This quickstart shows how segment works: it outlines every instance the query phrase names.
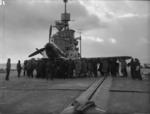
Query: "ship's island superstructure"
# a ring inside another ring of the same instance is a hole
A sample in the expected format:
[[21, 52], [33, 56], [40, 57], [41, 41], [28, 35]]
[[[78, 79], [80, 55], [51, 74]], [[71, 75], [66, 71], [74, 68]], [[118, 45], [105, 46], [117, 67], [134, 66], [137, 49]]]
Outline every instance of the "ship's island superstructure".
[[78, 40], [79, 39], [75, 38], [75, 30], [69, 28], [70, 15], [71, 14], [67, 12], [67, 7], [66, 7], [68, 0], [64, 0], [65, 8], [64, 14], [63, 12], [61, 15], [61, 20], [59, 21], [55, 21], [55, 25], [52, 27], [54, 27], [59, 31], [57, 32], [50, 37], [50, 40], [54, 42], [61, 50], [63, 50], [67, 57], [71, 59], [77, 59], [81, 57], [81, 54], [79, 52], [79, 48], [77, 47], [78, 45]]

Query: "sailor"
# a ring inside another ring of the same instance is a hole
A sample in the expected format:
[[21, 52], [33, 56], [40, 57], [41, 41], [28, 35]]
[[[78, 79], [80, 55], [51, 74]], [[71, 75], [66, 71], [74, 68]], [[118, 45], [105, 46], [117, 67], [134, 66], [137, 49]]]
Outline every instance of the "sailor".
[[30, 69], [31, 65], [30, 60], [27, 60], [26, 66], [27, 68], [26, 67], [27, 73], [28, 78], [30, 75]]
[[90, 77], [94, 77], [94, 72], [93, 68], [94, 70], [93, 62], [94, 61], [91, 60], [87, 61], [87, 75]]
[[104, 76], [104, 72], [102, 71], [103, 67], [103, 64], [101, 60], [97, 65], [98, 69], [98, 72], [100, 72], [100, 75], [103, 76]]
[[75, 62], [75, 77], [80, 77], [81, 73], [81, 60], [79, 59], [78, 58]]
[[46, 64], [46, 79], [49, 80], [51, 76], [51, 65], [50, 61], [47, 61]]
[[117, 68], [116, 61], [117, 60], [113, 59], [111, 60], [110, 61], [110, 70], [112, 77], [116, 77], [117, 72]]
[[23, 75], [25, 76], [27, 72], [27, 60], [25, 60], [23, 66]]
[[102, 61], [102, 71], [104, 75], [104, 76], [108, 76], [109, 72], [108, 74], [109, 70], [109, 64], [107, 60], [103, 60], [105, 61]]
[[135, 71], [136, 67], [135, 64], [133, 57], [130, 62], [129, 61], [128, 66], [130, 66], [130, 70], [132, 79], [135, 79]]
[[60, 74], [60, 61], [56, 59], [55, 61], [55, 65], [53, 66], [55, 66], [54, 75], [55, 78], [59, 78]]
[[68, 76], [66, 77], [71, 78], [73, 77], [73, 69], [75, 68], [73, 60], [69, 59], [68, 64]]
[[82, 77], [86, 77], [87, 75], [88, 68], [87, 70], [88, 66], [87, 61], [83, 59], [81, 65], [81, 71]]
[[54, 67], [55, 69], [54, 65], [54, 61], [51, 60], [47, 60], [46, 65], [46, 79], [49, 80], [49, 79], [53, 80], [54, 74], [54, 69], [55, 71]]
[[94, 75], [94, 77], [97, 77], [97, 63], [94, 59], [92, 62], [92, 71]]
[[20, 78], [21, 71], [22, 69], [20, 60], [19, 59], [16, 67], [17, 67], [16, 70], [17, 68], [18, 78]]
[[67, 75], [66, 77], [67, 71], [67, 64], [65, 60], [62, 60], [60, 66], [60, 70], [61, 74], [60, 72], [61, 78], [66, 79]]
[[139, 60], [136, 58], [135, 59], [135, 64], [136, 68], [135, 71], [135, 75], [137, 79], [142, 80], [142, 78], [140, 68], [141, 67], [140, 64]]
[[127, 77], [127, 64], [125, 60], [121, 60], [120, 63], [121, 61], [121, 71], [123, 75], [123, 77]]
[[28, 59], [27, 66], [27, 73], [28, 77], [34, 78], [33, 77], [33, 73], [35, 66], [35, 60], [33, 59], [29, 60]]
[[36, 66], [37, 76], [35, 77], [40, 78], [44, 78], [45, 76], [45, 65], [43, 64], [45, 64], [43, 59], [41, 59], [37, 61], [37, 68]]
[[116, 76], [119, 76], [119, 66], [118, 59], [116, 59], [115, 65], [116, 63], [115, 67], [116, 65]]
[[41, 61], [40, 70], [40, 77], [42, 78], [46, 78], [46, 59], [42, 59]]
[[64, 79], [67, 78], [68, 78], [68, 73], [69, 61], [64, 61]]
[[9, 80], [9, 76], [11, 68], [11, 60], [12, 59], [8, 58], [6, 66], [6, 76], [5, 80], [9, 81], [7, 80]]
[[36, 78], [40, 78], [40, 66], [41, 60], [38, 60], [37, 63], [36, 69], [37, 75], [36, 73]]

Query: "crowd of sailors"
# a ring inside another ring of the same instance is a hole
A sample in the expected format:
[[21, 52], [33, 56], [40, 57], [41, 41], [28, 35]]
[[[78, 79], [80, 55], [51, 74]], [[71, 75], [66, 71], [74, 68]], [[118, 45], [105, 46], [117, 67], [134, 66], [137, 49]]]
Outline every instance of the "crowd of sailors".
[[[109, 76], [116, 77], [129, 77], [129, 74], [133, 79], [137, 79], [142, 80], [141, 72], [140, 68], [141, 69], [140, 61], [136, 58], [131, 58], [131, 60], [127, 62], [125, 59], [101, 59], [90, 59], [80, 58], [82, 59], [70, 60], [72, 59], [66, 60], [58, 59], [52, 60], [44, 59], [34, 60], [36, 59], [25, 60], [22, 66], [20, 61], [19, 60], [16, 66], [16, 67], [18, 74], [18, 78], [20, 77], [21, 71], [23, 71], [23, 75], [28, 77], [31, 78], [35, 77], [36, 78], [44, 78], [48, 80], [50, 79], [52, 80], [55, 78], [61, 78], [65, 79], [68, 78], [87, 77]], [[9, 58], [6, 65], [6, 80], [9, 80], [9, 75], [11, 67], [11, 63]], [[130, 69], [130, 75], [128, 71], [128, 70]]]

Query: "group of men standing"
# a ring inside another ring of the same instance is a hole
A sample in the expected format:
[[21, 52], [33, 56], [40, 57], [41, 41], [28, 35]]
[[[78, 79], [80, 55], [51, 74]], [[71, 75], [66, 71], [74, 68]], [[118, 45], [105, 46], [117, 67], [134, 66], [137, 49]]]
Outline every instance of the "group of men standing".
[[137, 58], [133, 59], [135, 58], [131, 58], [131, 61], [127, 63], [126, 60], [122, 59], [111, 59], [108, 61], [105, 60], [101, 61], [99, 66], [98, 70], [101, 74], [102, 76], [106, 76], [110, 75], [114, 77], [128, 77], [129, 75], [130, 74], [132, 78], [133, 79], [137, 79], [142, 80], [141, 71], [141, 67], [140, 62]]
[[[26, 73], [27, 71], [27, 75], [27, 76], [31, 77], [28, 74], [32, 74], [33, 76], [33, 72], [35, 69], [36, 73], [36, 78], [44, 78], [48, 79], [59, 78], [68, 78], [83, 77], [94, 76], [96, 77], [97, 68], [96, 64], [97, 65], [94, 61], [87, 61], [84, 59], [70, 60], [72, 59], [67, 60], [57, 59], [41, 59], [37, 60], [29, 60], [25, 61], [24, 65], [25, 71]], [[28, 73], [29, 72], [31, 73]]]
[[[127, 67], [130, 67], [131, 75], [132, 78], [142, 80], [140, 69], [141, 67], [139, 60], [137, 58], [133, 59], [132, 57], [131, 61], [127, 64], [128, 63], [124, 60], [122, 59], [116, 60], [118, 59], [112, 59], [106, 60], [108, 59], [100, 60], [89, 60], [82, 58], [84, 59], [70, 60], [72, 59], [67, 60], [57, 59], [49, 60], [51, 59], [41, 59], [37, 60], [33, 59], [29, 60], [25, 60], [24, 63], [23, 68], [22, 67], [21, 64], [20, 59], [18, 62], [16, 66], [17, 71], [19, 79], [21, 72], [22, 69], [24, 70], [24, 76], [26, 75], [29, 77], [33, 78], [33, 72], [36, 71], [36, 78], [44, 78], [53, 80], [51, 79], [55, 78], [64, 78], [85, 77], [97, 77], [97, 72], [99, 71], [102, 76], [106, 76], [110, 75], [114, 77], [118, 76], [127, 77], [128, 75], [127, 71]], [[11, 67], [11, 59], [9, 58], [6, 65], [6, 80], [9, 80], [9, 76]]]
[[131, 74], [131, 75], [133, 79], [137, 79], [142, 80], [141, 72], [140, 67], [141, 69], [140, 61], [136, 58], [134, 59], [133, 57], [128, 65], [130, 66]]

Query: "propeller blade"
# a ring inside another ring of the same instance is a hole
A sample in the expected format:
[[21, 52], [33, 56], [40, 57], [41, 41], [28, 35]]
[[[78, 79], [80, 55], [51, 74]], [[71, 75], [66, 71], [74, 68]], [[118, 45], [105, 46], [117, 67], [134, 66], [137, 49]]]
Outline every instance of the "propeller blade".
[[50, 25], [49, 34], [49, 42], [51, 37], [52, 31], [52, 25]]
[[36, 51], [29, 55], [29, 57], [35, 56], [36, 55], [40, 53], [46, 49], [44, 48], [40, 48], [42, 49], [37, 49]]

